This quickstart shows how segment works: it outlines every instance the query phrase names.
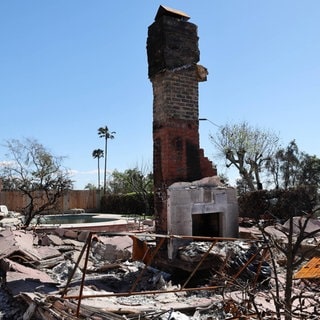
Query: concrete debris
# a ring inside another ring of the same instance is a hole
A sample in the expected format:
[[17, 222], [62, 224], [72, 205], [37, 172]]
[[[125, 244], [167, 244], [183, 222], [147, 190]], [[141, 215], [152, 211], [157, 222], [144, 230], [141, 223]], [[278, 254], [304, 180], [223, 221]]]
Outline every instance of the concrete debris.
[[212, 264], [212, 270], [219, 271], [222, 267], [225, 268], [230, 276], [237, 275], [240, 279], [249, 280], [255, 280], [261, 283], [268, 284], [271, 276], [271, 266], [263, 259], [261, 254], [262, 248], [260, 248], [254, 244], [247, 243], [243, 241], [224, 242], [218, 242], [211, 248], [211, 242], [192, 242], [188, 245], [179, 249], [179, 255], [182, 260], [189, 262], [199, 262], [203, 255], [208, 252], [207, 260], [209, 260]]
[[8, 216], [9, 212], [8, 214], [8, 210], [7, 206], [3, 205], [0, 205], [0, 219], [2, 219], [4, 217]]
[[56, 280], [58, 284], [59, 283], [65, 283], [67, 280], [72, 271], [75, 270], [74, 279], [81, 279], [82, 273], [79, 267], [75, 269], [75, 268], [75, 263], [71, 260], [67, 260], [62, 262], [53, 267], [51, 271], [49, 269], [48, 271], [52, 278]]
[[[110, 235], [101, 233], [93, 234], [87, 231], [65, 230], [58, 229], [47, 232], [37, 232], [24, 230], [5, 230], [0, 233], [0, 279], [2, 283], [0, 290], [0, 319], [35, 319], [118, 319], [127, 320], [144, 319], [211, 320], [226, 319], [258, 319], [251, 299], [255, 299], [256, 306], [264, 315], [264, 320], [273, 319], [275, 312], [275, 307], [272, 299], [273, 293], [268, 294], [276, 285], [263, 242], [255, 240], [248, 235], [248, 240], [224, 241], [192, 241], [178, 249], [178, 258], [182, 264], [191, 264], [196, 272], [192, 276], [194, 281], [186, 286], [186, 279], [191, 275], [180, 271], [175, 273], [152, 265], [152, 258], [145, 264], [141, 259], [133, 260], [134, 245], [136, 237], [131, 235]], [[297, 295], [306, 290], [316, 290], [316, 283], [308, 283], [299, 279], [293, 293]], [[276, 236], [281, 236], [276, 227], [268, 227], [269, 232]], [[277, 278], [281, 286], [285, 281], [284, 272], [280, 272]], [[278, 270], [282, 270], [278, 262], [286, 257], [278, 255], [275, 260]], [[155, 240], [157, 235], [139, 236]], [[198, 264], [211, 268], [196, 270]], [[254, 229], [254, 237], [261, 238]], [[255, 295], [250, 295], [250, 290], [255, 290]], [[203, 262], [204, 255], [209, 264]], [[261, 285], [252, 287], [253, 282]], [[317, 240], [312, 237], [312, 245]], [[246, 234], [251, 233], [248, 227]], [[262, 283], [267, 285], [261, 289]]]
[[20, 219], [18, 218], [11, 218], [5, 217], [0, 220], [0, 228], [4, 228], [2, 229], [9, 228], [16, 228], [18, 226], [22, 226], [22, 223]]
[[[300, 225], [301, 226], [303, 226], [306, 222], [305, 233], [309, 234], [314, 233], [316, 233], [314, 235], [320, 234], [319, 229], [320, 231], [320, 220], [316, 219], [310, 219], [305, 217], [301, 217], [297, 216], [298, 217], [293, 217], [293, 233], [297, 235], [301, 229]], [[286, 221], [283, 225], [283, 227], [285, 230], [289, 230], [289, 221]]]
[[113, 237], [99, 237], [99, 242], [95, 242], [95, 244], [91, 247], [93, 248], [92, 253], [92, 258], [97, 264], [103, 261], [107, 261], [111, 263], [119, 262], [129, 260], [132, 254], [132, 239], [128, 236], [117, 236]]
[[[227, 256], [233, 255], [238, 253], [244, 250], [249, 250], [250, 245], [242, 241], [227, 242], [221, 241], [223, 242], [217, 242], [209, 252], [209, 256], [216, 257], [217, 260], [221, 260], [222, 263]], [[197, 242], [192, 242], [188, 245], [184, 247], [179, 247], [179, 255], [182, 260], [187, 261], [193, 261], [193, 262], [201, 260], [202, 255], [208, 251], [211, 245], [211, 242]]]
[[20, 213], [19, 212], [9, 211], [7, 207], [4, 205], [0, 205], [0, 230], [4, 230], [8, 228], [12, 230], [16, 229], [22, 226], [23, 220], [24, 220], [24, 216]]

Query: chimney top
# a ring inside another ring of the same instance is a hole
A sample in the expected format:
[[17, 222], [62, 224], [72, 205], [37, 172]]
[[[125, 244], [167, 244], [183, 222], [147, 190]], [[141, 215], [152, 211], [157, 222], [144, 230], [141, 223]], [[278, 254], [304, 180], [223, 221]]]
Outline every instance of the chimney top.
[[189, 16], [185, 13], [181, 11], [164, 6], [160, 5], [157, 13], [155, 17], [155, 21], [159, 20], [162, 16], [170, 16], [178, 19], [184, 21], [186, 21], [190, 19], [190, 16]]

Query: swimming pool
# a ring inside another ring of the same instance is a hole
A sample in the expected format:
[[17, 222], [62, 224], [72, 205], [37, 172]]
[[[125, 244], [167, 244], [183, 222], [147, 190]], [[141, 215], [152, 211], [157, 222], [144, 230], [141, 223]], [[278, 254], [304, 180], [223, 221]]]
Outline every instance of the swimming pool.
[[117, 218], [111, 218], [109, 214], [109, 216], [105, 216], [102, 214], [98, 214], [83, 213], [79, 214], [63, 214], [49, 215], [37, 217], [35, 219], [35, 224], [46, 225], [54, 225], [59, 224], [57, 225], [66, 224], [77, 224], [90, 223], [111, 222], [117, 220]]

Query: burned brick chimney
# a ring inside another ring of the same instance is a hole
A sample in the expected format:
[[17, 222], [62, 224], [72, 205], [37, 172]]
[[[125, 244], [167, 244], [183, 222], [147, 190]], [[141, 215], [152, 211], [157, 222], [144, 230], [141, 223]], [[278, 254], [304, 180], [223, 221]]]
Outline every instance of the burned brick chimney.
[[199, 128], [198, 83], [206, 80], [208, 72], [205, 68], [198, 64], [199, 56], [197, 28], [195, 24], [188, 22], [189, 18], [185, 13], [166, 7], [160, 6], [156, 15], [154, 23], [149, 26], [147, 43], [148, 65], [148, 75], [153, 87], [153, 164], [155, 188], [156, 232], [161, 233], [167, 233], [167, 190], [170, 185], [179, 181], [189, 182], [210, 176], [216, 175], [216, 171], [211, 162], [204, 156], [204, 152], [199, 146]]

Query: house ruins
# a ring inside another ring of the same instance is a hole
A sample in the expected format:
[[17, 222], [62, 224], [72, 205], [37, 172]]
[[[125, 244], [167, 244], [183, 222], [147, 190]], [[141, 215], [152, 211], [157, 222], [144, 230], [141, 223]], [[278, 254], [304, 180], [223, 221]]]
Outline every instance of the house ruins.
[[[295, 242], [286, 237], [292, 229], [295, 239], [301, 239], [301, 226], [305, 226], [299, 253], [300, 263], [310, 252], [319, 254], [320, 234], [318, 220], [303, 220], [299, 217], [290, 223], [281, 225], [239, 227], [237, 201], [234, 189], [226, 186], [218, 179], [216, 170], [199, 147], [198, 83], [206, 80], [207, 70], [198, 64], [199, 58], [197, 28], [185, 13], [160, 6], [154, 22], [149, 28], [147, 48], [148, 52], [149, 76], [154, 90], [153, 119], [156, 231], [150, 223], [111, 222], [96, 230], [74, 226], [70, 228], [59, 226], [47, 229], [36, 226], [29, 229], [22, 229], [5, 218], [12, 214], [0, 208], [3, 213], [0, 217], [0, 318], [21, 320], [42, 319], [80, 319], [149, 320], [174, 319], [178, 320], [261, 319], [269, 320], [282, 319], [287, 309], [284, 301], [286, 280], [286, 250], [275, 250], [281, 245], [286, 249]], [[314, 258], [297, 273], [294, 277], [292, 319], [319, 319], [320, 294], [318, 289], [319, 269], [319, 258]], [[177, 274], [171, 274], [152, 263], [158, 254], [180, 270]], [[164, 246], [166, 257], [160, 253]], [[296, 264], [295, 271], [302, 265]]]

